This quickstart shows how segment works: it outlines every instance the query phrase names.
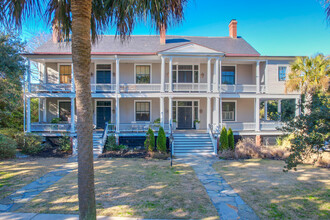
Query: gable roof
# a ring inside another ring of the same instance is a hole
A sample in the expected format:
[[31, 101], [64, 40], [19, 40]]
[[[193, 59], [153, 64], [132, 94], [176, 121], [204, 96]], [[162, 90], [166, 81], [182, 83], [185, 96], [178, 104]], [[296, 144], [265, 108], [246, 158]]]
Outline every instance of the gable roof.
[[186, 55], [224, 55], [224, 53], [195, 43], [188, 43], [183, 45], [177, 46], [173, 48], [158, 52], [160, 54], [167, 54]]
[[[230, 37], [204, 37], [182, 36], [166, 36], [166, 44], [161, 46], [159, 36], [155, 35], [143, 36], [134, 35], [124, 42], [112, 35], [102, 35], [96, 44], [92, 45], [92, 54], [120, 54], [135, 55], [133, 54], [142, 55], [151, 55], [185, 45], [193, 44], [219, 52], [223, 53], [227, 56], [259, 56], [260, 54], [249, 44], [242, 38], [234, 39]], [[34, 50], [34, 54], [71, 54], [71, 42], [66, 42], [54, 43], [50, 40]]]

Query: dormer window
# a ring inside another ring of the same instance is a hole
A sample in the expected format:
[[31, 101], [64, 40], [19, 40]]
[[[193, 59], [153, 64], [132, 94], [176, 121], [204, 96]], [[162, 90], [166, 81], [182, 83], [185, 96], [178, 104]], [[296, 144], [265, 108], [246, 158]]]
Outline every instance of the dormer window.
[[221, 83], [223, 84], [227, 84], [231, 85], [235, 84], [235, 73], [236, 69], [235, 66], [222, 66]]

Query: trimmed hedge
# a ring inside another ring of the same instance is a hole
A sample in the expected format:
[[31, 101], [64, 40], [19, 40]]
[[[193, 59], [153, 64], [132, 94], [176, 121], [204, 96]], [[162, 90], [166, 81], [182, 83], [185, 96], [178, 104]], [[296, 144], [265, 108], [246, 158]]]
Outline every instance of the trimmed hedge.
[[154, 151], [155, 147], [155, 138], [153, 130], [150, 128], [149, 128], [146, 135], [146, 139], [144, 143], [145, 150], [149, 152], [150, 152]]
[[163, 128], [164, 127], [160, 127], [158, 132], [157, 143], [157, 151], [161, 153], [166, 153], [167, 148], [166, 147], [166, 137], [165, 132]]
[[228, 145], [229, 149], [234, 150], [235, 146], [235, 144], [233, 132], [231, 128], [229, 128], [227, 133], [228, 137]]
[[219, 148], [219, 150], [224, 151], [222, 150], [227, 150], [228, 148], [228, 140], [227, 129], [224, 127], [223, 127], [220, 135]]

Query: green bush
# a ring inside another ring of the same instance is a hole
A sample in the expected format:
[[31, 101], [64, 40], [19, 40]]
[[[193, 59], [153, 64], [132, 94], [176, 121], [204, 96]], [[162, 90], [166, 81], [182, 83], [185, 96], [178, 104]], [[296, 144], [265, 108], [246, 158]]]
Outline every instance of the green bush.
[[61, 137], [60, 137], [58, 141], [60, 150], [66, 152], [70, 151], [71, 149], [71, 140], [69, 136], [63, 136]]
[[2, 134], [0, 134], [0, 159], [14, 158], [16, 153], [16, 149], [17, 145], [15, 141], [11, 138]]
[[161, 153], [166, 153], [167, 148], [166, 147], [166, 137], [165, 132], [163, 128], [164, 127], [160, 127], [158, 132], [157, 143], [157, 151]]
[[22, 150], [22, 153], [30, 155], [37, 155], [40, 153], [44, 150], [44, 146], [42, 144], [42, 137], [34, 134], [29, 133], [25, 135], [23, 134], [18, 137], [17, 137], [19, 145]]
[[61, 118], [54, 118], [50, 121], [52, 122], [50, 123], [57, 124], [61, 121]]
[[228, 137], [228, 146], [230, 150], [234, 150], [235, 146], [235, 144], [233, 132], [231, 128], [229, 128], [227, 133]]
[[21, 132], [17, 129], [15, 128], [3, 128], [1, 129], [0, 130], [0, 134], [2, 134], [13, 139], [15, 139], [17, 134]]
[[224, 127], [223, 127], [220, 135], [219, 148], [221, 151], [229, 149], [228, 148], [228, 140], [227, 129]]
[[149, 128], [146, 135], [146, 139], [144, 143], [145, 150], [149, 152], [150, 152], [154, 151], [155, 145], [155, 138], [153, 130], [150, 128]]
[[127, 146], [123, 145], [117, 145], [116, 142], [116, 137], [113, 135], [111, 135], [107, 137], [107, 140], [105, 146], [105, 151], [120, 151], [127, 150], [128, 148]]

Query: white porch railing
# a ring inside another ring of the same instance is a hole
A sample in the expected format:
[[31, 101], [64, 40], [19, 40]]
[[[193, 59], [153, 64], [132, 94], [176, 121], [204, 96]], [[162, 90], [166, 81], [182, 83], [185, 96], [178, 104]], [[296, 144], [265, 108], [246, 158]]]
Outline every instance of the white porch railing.
[[[140, 122], [142, 123], [120, 123], [119, 126], [119, 131], [125, 133], [132, 133], [147, 132], [149, 128], [149, 127], [155, 131], [156, 132], [158, 132], [160, 125], [161, 124], [148, 123], [144, 123]], [[116, 125], [114, 124], [108, 124], [108, 130], [110, 133], [114, 133], [116, 130]], [[169, 124], [164, 124], [164, 128], [165, 132], [168, 132], [169, 130]]]
[[234, 131], [254, 131], [256, 127], [254, 122], [224, 122], [223, 125], [227, 129], [231, 128]]
[[46, 123], [31, 123], [31, 131], [34, 132], [69, 132], [71, 128], [71, 124], [65, 123], [66, 124], [58, 123], [60, 124]]
[[[173, 83], [173, 87], [172, 87], [174, 92], [207, 92], [208, 87], [207, 84], [208, 83]], [[169, 91], [169, 83], [167, 83], [166, 86], [166, 91]]]
[[70, 92], [71, 90], [71, 84], [51, 84], [35, 83], [31, 83], [31, 92]]
[[154, 92], [160, 92], [161, 84], [120, 84], [120, 92]]
[[104, 92], [115, 92], [116, 88], [116, 85], [114, 84], [91, 84], [91, 89], [93, 93]]
[[261, 122], [260, 123], [260, 130], [265, 131], [274, 131], [278, 129], [276, 128], [281, 128], [283, 125], [283, 123], [279, 121], [263, 121]]
[[256, 85], [240, 85], [242, 84], [230, 85], [222, 84], [220, 87], [221, 92], [234, 93], [241, 93], [245, 92], [250, 93], [256, 93]]

